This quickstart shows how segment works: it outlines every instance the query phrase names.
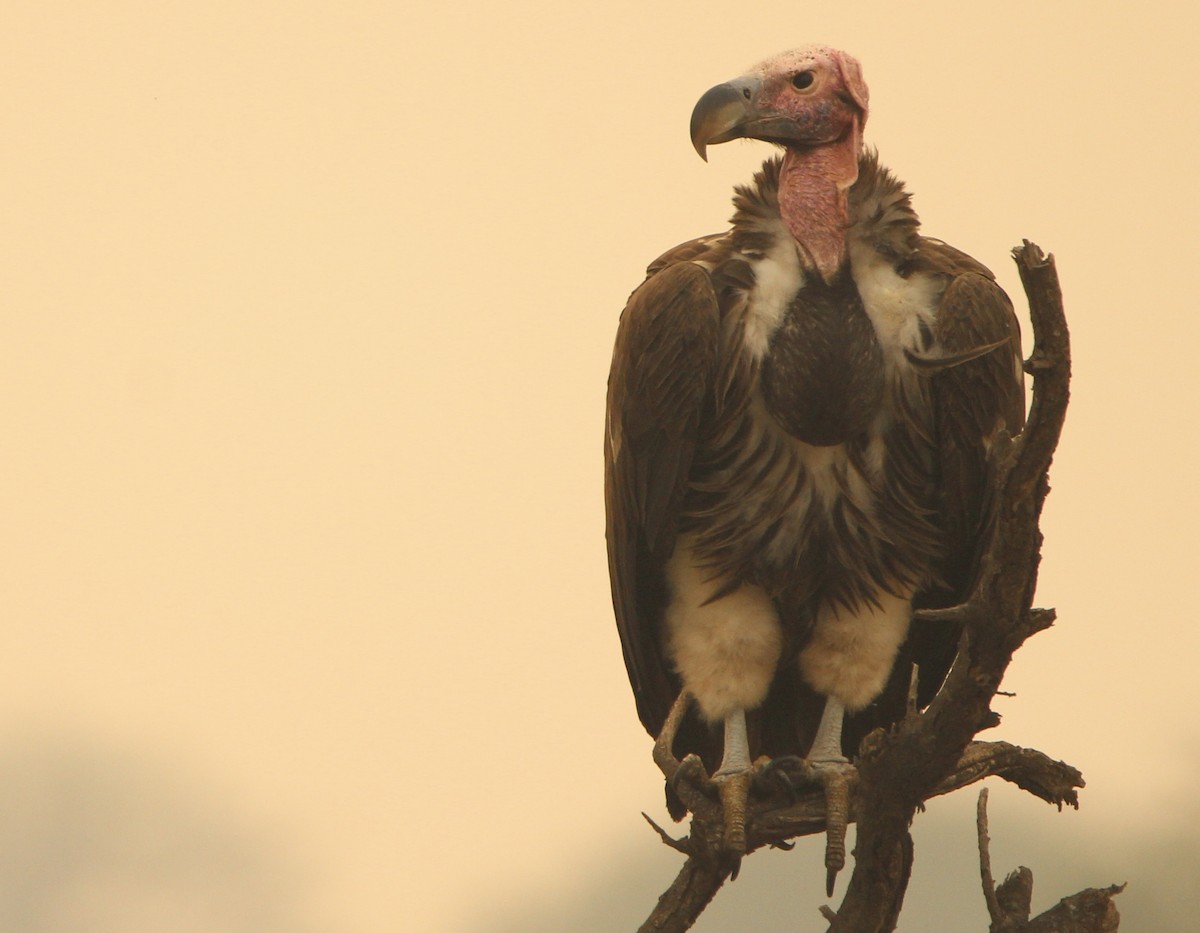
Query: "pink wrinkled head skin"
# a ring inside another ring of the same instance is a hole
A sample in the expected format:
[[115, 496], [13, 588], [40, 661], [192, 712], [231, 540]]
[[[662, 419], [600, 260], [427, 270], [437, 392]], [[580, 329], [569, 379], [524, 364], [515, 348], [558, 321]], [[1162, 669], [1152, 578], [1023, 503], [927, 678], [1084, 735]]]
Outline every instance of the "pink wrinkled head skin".
[[[868, 110], [869, 94], [860, 63], [847, 53], [825, 45], [808, 45], [780, 53], [753, 66], [748, 72], [761, 77], [763, 84], [762, 103], [785, 113], [793, 113], [800, 109], [812, 106], [814, 101], [836, 101], [836, 91], [846, 91], [861, 110], [859, 129], [865, 124]], [[792, 75], [805, 70], [813, 72], [815, 79], [813, 85], [803, 91], [797, 91], [791, 84]]]
[[[860, 64], [852, 56], [827, 46], [813, 45], [787, 51], [761, 62], [750, 71], [762, 81], [756, 104], [766, 110], [786, 114], [805, 130], [811, 145], [787, 147], [781, 168], [779, 197], [781, 216], [808, 259], [825, 280], [831, 282], [846, 258], [845, 231], [849, 222], [847, 192], [858, 176], [858, 160], [862, 150], [862, 132], [867, 116], [869, 95]], [[808, 87], [798, 88], [792, 83], [795, 74], [810, 70], [814, 79]]]

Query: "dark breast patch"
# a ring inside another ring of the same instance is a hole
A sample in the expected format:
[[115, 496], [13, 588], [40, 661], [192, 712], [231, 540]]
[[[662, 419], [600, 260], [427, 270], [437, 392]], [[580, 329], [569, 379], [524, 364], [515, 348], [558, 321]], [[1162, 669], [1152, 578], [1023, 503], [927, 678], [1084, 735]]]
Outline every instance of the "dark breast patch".
[[882, 404], [884, 389], [883, 352], [850, 274], [844, 269], [831, 286], [819, 278], [802, 287], [772, 338], [762, 367], [761, 386], [768, 411], [789, 434], [814, 446], [831, 446], [851, 440], [866, 430]]

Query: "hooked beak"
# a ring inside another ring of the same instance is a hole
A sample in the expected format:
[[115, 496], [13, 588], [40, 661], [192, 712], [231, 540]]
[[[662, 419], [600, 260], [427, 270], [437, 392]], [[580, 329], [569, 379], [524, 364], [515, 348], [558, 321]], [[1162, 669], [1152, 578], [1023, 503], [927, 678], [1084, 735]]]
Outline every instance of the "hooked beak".
[[706, 149], [708, 145], [721, 143], [747, 135], [745, 129], [758, 115], [754, 105], [761, 83], [757, 78], [743, 77], [716, 86], [707, 91], [696, 104], [691, 118], [690, 129], [692, 143], [701, 158], [707, 161]]
[[831, 127], [828, 122], [820, 122], [807, 119], [802, 123], [794, 117], [764, 106], [760, 102], [762, 78], [752, 74], [713, 87], [702, 96], [693, 110], [690, 127], [692, 143], [701, 158], [707, 161], [706, 146], [741, 138], [751, 138], [779, 145], [806, 147], [822, 145], [840, 138], [846, 131], [845, 126]]

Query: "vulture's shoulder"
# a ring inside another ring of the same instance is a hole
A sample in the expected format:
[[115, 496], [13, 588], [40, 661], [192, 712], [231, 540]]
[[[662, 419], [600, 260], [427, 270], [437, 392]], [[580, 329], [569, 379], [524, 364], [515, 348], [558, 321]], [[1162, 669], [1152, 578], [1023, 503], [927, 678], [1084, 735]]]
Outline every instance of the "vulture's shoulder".
[[934, 325], [936, 338], [943, 349], [953, 352], [1001, 340], [1009, 340], [1011, 354], [1016, 363], [1015, 371], [1011, 362], [991, 361], [993, 366], [998, 365], [1015, 380], [1020, 381], [1020, 328], [1011, 301], [986, 266], [967, 254], [939, 240], [921, 236], [914, 254], [905, 265], [905, 274], [920, 273], [933, 276], [943, 284], [937, 301]]
[[914, 251], [905, 264], [906, 270], [919, 271], [941, 275], [949, 279], [962, 275], [977, 275], [989, 281], [995, 282], [995, 276], [988, 267], [964, 252], [938, 239], [922, 236], [917, 238]]
[[880, 164], [876, 152], [868, 151], [860, 161], [859, 179], [849, 192], [852, 223], [850, 234], [852, 252], [868, 257], [863, 266], [876, 268], [885, 264], [903, 279], [921, 284], [921, 292], [929, 296], [936, 339], [944, 351], [961, 351], [985, 343], [1010, 338], [1019, 354], [1019, 329], [1010, 300], [987, 267], [964, 252], [940, 240], [920, 234], [920, 222], [904, 184], [889, 170]]
[[699, 237], [680, 244], [668, 250], [654, 260], [646, 269], [646, 275], [649, 279], [666, 268], [681, 262], [706, 261], [721, 251], [720, 246], [728, 237], [727, 232]]

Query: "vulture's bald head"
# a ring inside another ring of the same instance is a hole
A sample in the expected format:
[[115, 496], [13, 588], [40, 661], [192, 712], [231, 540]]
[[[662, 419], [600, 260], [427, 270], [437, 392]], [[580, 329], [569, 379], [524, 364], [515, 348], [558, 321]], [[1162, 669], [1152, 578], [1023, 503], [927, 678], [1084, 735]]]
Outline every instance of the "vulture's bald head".
[[698, 102], [691, 118], [691, 138], [699, 154], [706, 159], [706, 146], [740, 138], [754, 138], [790, 147], [805, 148], [832, 143], [846, 136], [859, 136], [867, 118], [869, 93], [858, 61], [844, 52], [823, 45], [810, 45], [780, 53], [754, 66], [746, 74], [708, 90]]

